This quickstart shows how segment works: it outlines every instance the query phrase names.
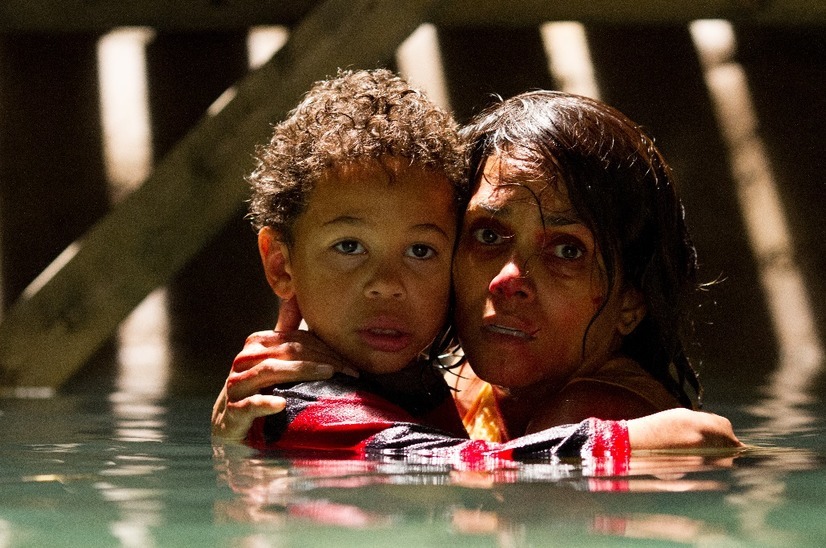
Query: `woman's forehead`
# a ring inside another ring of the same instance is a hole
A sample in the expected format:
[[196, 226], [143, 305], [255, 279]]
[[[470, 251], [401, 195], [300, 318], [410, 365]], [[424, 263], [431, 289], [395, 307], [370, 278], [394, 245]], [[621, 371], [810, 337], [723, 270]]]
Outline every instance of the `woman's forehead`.
[[493, 155], [487, 158], [470, 202], [484, 208], [502, 209], [509, 204], [526, 203], [541, 208], [543, 216], [565, 215], [569, 217], [575, 214], [567, 194], [567, 189], [558, 176], [540, 169], [535, 162], [509, 156]]

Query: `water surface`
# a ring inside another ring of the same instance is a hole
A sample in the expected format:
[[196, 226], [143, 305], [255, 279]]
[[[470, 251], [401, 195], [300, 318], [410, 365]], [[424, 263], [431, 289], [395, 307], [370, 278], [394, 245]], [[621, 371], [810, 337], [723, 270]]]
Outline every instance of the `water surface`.
[[714, 409], [731, 417], [742, 439], [755, 447], [735, 457], [654, 455], [634, 458], [632, 472], [626, 477], [592, 477], [579, 466], [561, 463], [533, 463], [474, 471], [458, 470], [445, 463], [362, 462], [327, 460], [291, 460], [257, 453], [243, 446], [212, 447], [208, 433], [211, 397], [189, 396], [160, 400], [122, 395], [74, 394], [41, 399], [0, 399], [0, 546], [388, 546], [702, 545], [725, 546], [826, 546], [826, 455], [824, 405], [817, 401], [791, 407], [793, 429], [783, 431], [749, 406]]

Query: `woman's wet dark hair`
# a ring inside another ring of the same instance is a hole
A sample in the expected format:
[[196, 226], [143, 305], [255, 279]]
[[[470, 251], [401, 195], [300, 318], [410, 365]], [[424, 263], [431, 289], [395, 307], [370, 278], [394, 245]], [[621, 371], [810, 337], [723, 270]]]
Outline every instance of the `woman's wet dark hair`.
[[685, 388], [691, 386], [696, 395], [696, 406], [700, 406], [701, 390], [698, 378], [685, 353], [685, 340], [690, 332], [688, 310], [692, 296], [698, 288], [696, 252], [685, 225], [683, 208], [677, 194], [671, 170], [650, 137], [635, 123], [619, 111], [597, 100], [555, 91], [532, 91], [498, 102], [476, 116], [461, 132], [469, 145], [471, 177], [478, 181], [487, 158], [495, 154], [519, 160], [528, 177], [545, 179], [552, 185], [562, 184], [574, 209], [593, 233], [602, 257], [609, 290], [619, 281], [640, 291], [644, 297], [648, 313], [631, 334], [624, 337], [622, 351], [657, 379], [687, 407], [696, 407]]

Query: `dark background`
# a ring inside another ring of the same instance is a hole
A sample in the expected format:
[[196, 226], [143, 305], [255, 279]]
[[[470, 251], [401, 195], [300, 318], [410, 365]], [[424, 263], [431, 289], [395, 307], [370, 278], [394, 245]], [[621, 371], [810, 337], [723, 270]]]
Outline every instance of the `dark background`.
[[[719, 129], [684, 14], [644, 14], [620, 2], [616, 13], [583, 15], [596, 76], [603, 98], [649, 129], [676, 171], [706, 281], [719, 279], [697, 312], [697, 345], [692, 352], [711, 401], [737, 401], [754, 395], [754, 388], [767, 384], [779, 361], [779, 348], [742, 218], [726, 146]], [[34, 1], [0, 27], [0, 247], [3, 306], [7, 309], [22, 291], [60, 252], [110, 210], [102, 159], [95, 48], [102, 33], [121, 24], [153, 23], [153, 17], [136, 9], [120, 18], [99, 1], [100, 11], [62, 18], [40, 14]], [[826, 28], [822, 20], [778, 15], [765, 19], [733, 18], [738, 46], [736, 60], [745, 70], [767, 157], [789, 224], [794, 255], [804, 278], [821, 342], [826, 336], [826, 298], [826, 233], [821, 220], [826, 207], [826, 155], [824, 151], [826, 108]], [[254, 236], [240, 209], [236, 218], [169, 283], [173, 355], [172, 392], [215, 393], [248, 332], [273, 327], [275, 303], [260, 271]], [[179, 15], [155, 21], [157, 33], [147, 50], [150, 110], [156, 158], [171, 149], [225, 89], [247, 73], [246, 27], [260, 23], [295, 24], [308, 9], [300, 2], [285, 2], [274, 13], [231, 11], [225, 19]], [[534, 18], [517, 14], [511, 24], [446, 9], [442, 22], [435, 18], [449, 98], [459, 120], [464, 121], [496, 93], [506, 97], [531, 88], [555, 88]], [[111, 388], [115, 343], [110, 340], [69, 384]], [[810, 394], [825, 394], [822, 371], [811, 376]], [[395, 69], [393, 58], [380, 63]], [[212, 2], [209, 9], [220, 9], [222, 2]]]

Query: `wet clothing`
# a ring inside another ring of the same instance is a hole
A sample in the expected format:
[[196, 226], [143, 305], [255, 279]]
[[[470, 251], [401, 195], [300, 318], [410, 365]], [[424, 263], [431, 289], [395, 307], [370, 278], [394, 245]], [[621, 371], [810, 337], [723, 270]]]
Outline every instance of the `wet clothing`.
[[[635, 361], [629, 358], [620, 356], [610, 360], [605, 364], [594, 375], [582, 380], [619, 387], [635, 395], [648, 403], [652, 406], [652, 413], [682, 406], [675, 396], [659, 381], [646, 371]], [[582, 381], [575, 379], [568, 384], [569, 386]]]
[[[496, 392], [490, 384], [477, 377], [468, 364], [465, 363], [451, 373], [451, 385], [456, 393], [456, 406], [466, 430], [472, 439], [480, 439], [497, 442], [506, 442], [511, 439], [499, 408], [499, 403]], [[618, 357], [609, 361], [593, 375], [586, 378], [571, 380], [566, 387], [582, 382], [602, 384], [618, 387], [640, 398], [650, 405], [652, 413], [682, 406], [675, 397], [658, 381], [639, 366], [635, 361], [625, 357]]]
[[510, 438], [500, 410], [498, 400], [491, 384], [479, 379], [465, 361], [459, 368], [449, 373], [454, 377], [451, 384], [456, 394], [455, 405], [468, 435], [473, 439], [478, 439], [500, 443], [508, 441]]
[[456, 408], [446, 384], [440, 394], [421, 394], [417, 397], [401, 398], [389, 397], [375, 383], [338, 374], [328, 381], [305, 382], [279, 386], [273, 393], [286, 399], [287, 406], [284, 412], [256, 420], [247, 439], [250, 445], [259, 449], [289, 452], [309, 452], [364, 459], [391, 456], [410, 458], [434, 458], [446, 460], [460, 466], [472, 466], [481, 462], [560, 458], [595, 459], [609, 463], [614, 473], [623, 471], [630, 455], [627, 429], [623, 421], [586, 420], [578, 424], [557, 427], [501, 443], [469, 439], [457, 415]]

